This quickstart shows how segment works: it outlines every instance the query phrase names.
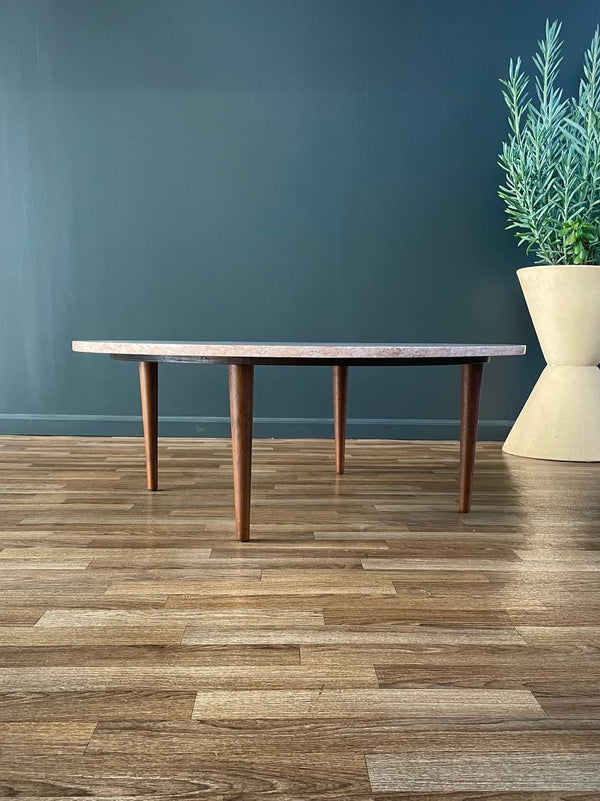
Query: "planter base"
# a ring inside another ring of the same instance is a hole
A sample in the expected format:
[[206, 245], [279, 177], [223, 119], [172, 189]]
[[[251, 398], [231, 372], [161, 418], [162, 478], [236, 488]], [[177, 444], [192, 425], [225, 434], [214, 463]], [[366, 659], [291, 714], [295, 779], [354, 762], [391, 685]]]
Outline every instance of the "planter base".
[[600, 370], [595, 366], [548, 365], [542, 373], [513, 427], [503, 447], [503, 451], [509, 454], [535, 458], [566, 461], [600, 461]]

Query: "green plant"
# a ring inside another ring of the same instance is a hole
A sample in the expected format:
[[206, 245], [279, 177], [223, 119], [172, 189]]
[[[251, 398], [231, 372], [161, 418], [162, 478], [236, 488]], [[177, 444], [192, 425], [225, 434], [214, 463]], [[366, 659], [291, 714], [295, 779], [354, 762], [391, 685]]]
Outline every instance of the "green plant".
[[502, 79], [503, 95], [509, 110], [510, 137], [502, 145], [499, 163], [505, 174], [505, 182], [498, 192], [505, 202], [509, 229], [514, 229], [518, 244], [536, 252], [539, 264], [600, 264], [600, 32], [597, 28], [584, 58], [583, 73], [577, 98], [565, 98], [556, 83], [562, 58], [561, 23], [546, 21], [545, 37], [538, 42], [538, 50], [532, 59], [536, 68], [534, 100], [528, 93], [529, 78], [522, 70], [521, 59], [510, 60], [508, 78]]

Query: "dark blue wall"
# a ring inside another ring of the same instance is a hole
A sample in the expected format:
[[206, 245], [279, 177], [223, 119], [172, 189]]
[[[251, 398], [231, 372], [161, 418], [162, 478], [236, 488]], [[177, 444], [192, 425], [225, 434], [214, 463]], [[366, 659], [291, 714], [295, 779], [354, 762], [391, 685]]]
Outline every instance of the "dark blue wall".
[[[499, 360], [488, 368], [482, 404], [483, 437], [501, 437], [527, 396], [543, 363], [513, 271], [526, 260], [504, 228], [496, 155], [507, 126], [498, 82], [511, 55], [530, 55], [547, 16], [564, 18], [567, 49], [562, 78], [569, 91], [575, 88], [582, 55], [600, 15], [600, 4], [584, 0], [92, 0], [0, 0], [0, 431], [55, 433], [137, 433], [138, 399], [135, 366], [69, 352], [71, 338], [526, 342], [531, 350], [525, 359]], [[372, 436], [453, 436], [454, 428], [439, 423], [457, 418], [457, 368], [362, 369], [351, 375], [350, 417], [362, 420], [350, 433]], [[260, 434], [312, 435], [329, 432], [330, 376], [325, 368], [264, 368], [257, 370], [256, 405]], [[161, 413], [167, 417], [164, 433], [226, 433], [226, 368], [176, 365], [162, 367]]]

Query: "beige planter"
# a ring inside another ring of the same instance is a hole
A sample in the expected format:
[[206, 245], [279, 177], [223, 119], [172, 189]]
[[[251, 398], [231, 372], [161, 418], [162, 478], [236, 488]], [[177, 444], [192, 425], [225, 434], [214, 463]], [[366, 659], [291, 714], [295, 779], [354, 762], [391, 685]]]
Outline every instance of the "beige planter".
[[511, 454], [535, 458], [570, 461], [600, 461], [600, 371], [597, 366], [600, 361], [600, 266], [554, 265], [519, 269], [517, 273], [547, 365], [542, 373], [503, 446], [504, 451]]

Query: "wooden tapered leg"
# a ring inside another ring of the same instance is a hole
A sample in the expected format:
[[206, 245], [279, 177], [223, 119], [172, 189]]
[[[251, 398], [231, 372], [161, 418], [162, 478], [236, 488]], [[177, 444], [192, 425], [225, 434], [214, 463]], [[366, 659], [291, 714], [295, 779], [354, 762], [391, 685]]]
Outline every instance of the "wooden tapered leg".
[[333, 367], [333, 396], [334, 418], [334, 428], [336, 471], [337, 474], [343, 474], [345, 466], [345, 451], [347, 404], [348, 372], [348, 366], [337, 365]]
[[237, 541], [248, 541], [250, 536], [251, 474], [253, 411], [253, 388], [254, 366], [234, 364], [229, 366], [229, 385], [233, 467], [236, 537]]
[[473, 476], [476, 446], [481, 385], [483, 369], [483, 363], [461, 365], [461, 418], [460, 451], [459, 506], [459, 512], [469, 512], [471, 505]]
[[158, 489], [158, 362], [139, 362], [139, 372], [145, 452], [147, 483], [148, 490], [154, 491]]

